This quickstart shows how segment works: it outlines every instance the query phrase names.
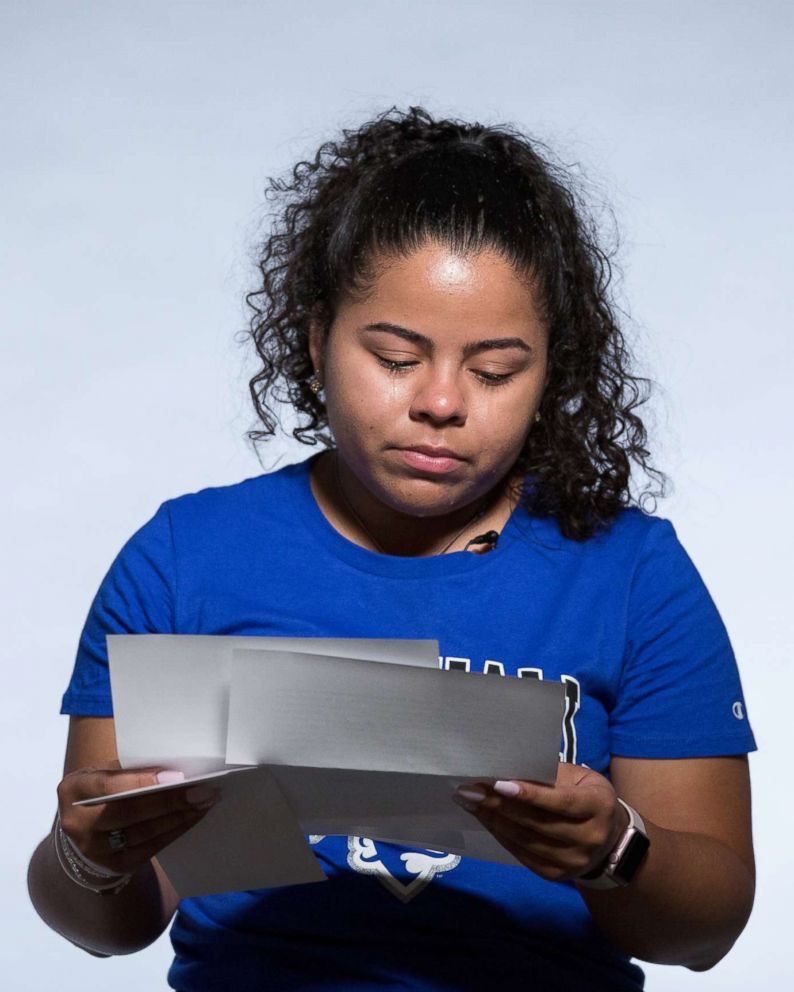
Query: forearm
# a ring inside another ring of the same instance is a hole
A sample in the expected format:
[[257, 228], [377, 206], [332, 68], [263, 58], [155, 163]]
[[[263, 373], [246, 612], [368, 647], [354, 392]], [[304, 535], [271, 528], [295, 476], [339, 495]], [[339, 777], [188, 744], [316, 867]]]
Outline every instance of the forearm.
[[175, 909], [176, 898], [151, 863], [135, 872], [129, 884], [116, 895], [100, 895], [79, 886], [66, 875], [57, 858], [52, 835], [48, 835], [37, 848], [31, 860], [28, 872], [28, 889], [35, 909], [47, 925], [67, 939], [89, 951], [104, 955], [133, 953], [152, 943], [165, 929]]
[[754, 882], [752, 871], [732, 850], [718, 840], [702, 835], [667, 830], [645, 821], [651, 845], [645, 861], [628, 887], [608, 890], [596, 890], [578, 887], [598, 927], [610, 940], [631, 956], [654, 963], [683, 965], [693, 970], [705, 970], [715, 965], [729, 950], [745, 926], [753, 904]]

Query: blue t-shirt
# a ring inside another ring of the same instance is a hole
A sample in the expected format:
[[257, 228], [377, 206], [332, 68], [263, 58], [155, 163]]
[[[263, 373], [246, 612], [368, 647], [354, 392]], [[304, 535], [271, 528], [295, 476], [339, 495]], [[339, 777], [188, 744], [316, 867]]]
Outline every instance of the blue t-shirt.
[[[497, 549], [483, 555], [461, 552], [420, 559], [377, 555], [350, 542], [332, 529], [315, 502], [309, 485], [310, 460], [271, 474], [170, 500], [124, 547], [104, 579], [88, 615], [62, 712], [75, 715], [112, 716], [105, 637], [109, 633], [158, 633], [439, 639], [442, 666], [499, 675], [563, 680], [567, 703], [561, 731], [561, 758], [607, 773], [611, 754], [643, 758], [685, 758], [739, 754], [755, 749], [733, 654], [717, 609], [669, 522], [634, 509], [623, 511], [609, 531], [582, 543], [564, 539], [554, 521], [534, 519], [518, 508], [503, 530]], [[638, 990], [644, 985], [642, 971], [600, 935], [574, 883], [551, 883], [520, 867], [498, 865], [429, 850], [415, 851], [363, 837], [311, 837], [329, 882], [182, 900], [171, 933], [176, 955], [168, 980], [180, 992], [215, 990], [342, 990], [400, 988], [434, 992], [488, 988], [576, 992]]]

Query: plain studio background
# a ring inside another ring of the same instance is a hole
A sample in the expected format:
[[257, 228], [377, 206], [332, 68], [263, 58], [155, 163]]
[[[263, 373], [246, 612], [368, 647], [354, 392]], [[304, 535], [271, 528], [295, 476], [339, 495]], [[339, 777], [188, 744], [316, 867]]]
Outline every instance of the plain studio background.
[[[251, 281], [248, 253], [260, 227], [263, 185], [344, 125], [353, 126], [393, 103], [493, 122], [512, 121], [550, 143], [564, 161], [579, 161], [615, 207], [622, 234], [623, 299], [630, 308], [641, 367], [662, 385], [653, 404], [657, 461], [674, 479], [676, 491], [657, 511], [672, 519], [725, 617], [739, 660], [760, 752], [752, 758], [759, 879], [756, 910], [748, 929], [728, 959], [708, 974], [648, 966], [650, 990], [779, 988], [791, 971], [787, 951], [792, 845], [785, 741], [792, 682], [785, 646], [790, 643], [791, 475], [784, 395], [791, 376], [791, 346], [783, 290], [790, 276], [792, 9], [786, 2], [726, 3], [339, 2], [333, 3], [6, 3], [2, 7], [2, 349], [4, 733], [5, 781], [0, 895], [4, 988], [12, 990], [160, 989], [170, 960], [168, 939], [129, 959], [95, 960], [46, 930], [27, 901], [24, 878], [28, 855], [51, 821], [67, 726], [58, 711], [83, 619], [99, 581], [123, 542], [167, 497], [256, 474], [261, 469], [242, 437], [249, 424], [246, 353], [233, 342], [246, 320], [240, 297]], [[263, 457], [295, 460], [311, 452], [279, 441]]]

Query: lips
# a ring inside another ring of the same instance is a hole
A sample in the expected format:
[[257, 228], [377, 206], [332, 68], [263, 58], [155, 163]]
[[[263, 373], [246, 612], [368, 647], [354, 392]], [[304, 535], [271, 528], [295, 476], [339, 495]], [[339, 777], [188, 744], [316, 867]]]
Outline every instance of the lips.
[[410, 445], [401, 450], [415, 452], [433, 458], [452, 458], [461, 461], [465, 461], [464, 456], [446, 447], [430, 445]]
[[453, 472], [465, 463], [466, 459], [450, 449], [437, 446], [421, 445], [398, 449], [399, 456], [403, 463], [412, 469], [431, 474], [439, 475]]

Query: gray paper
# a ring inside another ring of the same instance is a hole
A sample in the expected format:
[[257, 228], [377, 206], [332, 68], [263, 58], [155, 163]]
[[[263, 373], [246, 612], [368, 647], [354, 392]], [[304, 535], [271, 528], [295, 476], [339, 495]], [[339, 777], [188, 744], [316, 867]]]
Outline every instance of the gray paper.
[[279, 766], [272, 769], [286, 800], [300, 821], [304, 833], [311, 835], [363, 836], [419, 848], [443, 851], [480, 859], [514, 865], [519, 863], [475, 818], [451, 800], [457, 786], [483, 780], [403, 773], [337, 770]]
[[[438, 643], [311, 638], [261, 638], [164, 635], [129, 635], [108, 637], [118, 751], [123, 767], [159, 765], [219, 783], [224, 797], [199, 824], [163, 851], [159, 859], [178, 892], [184, 896], [323, 880], [324, 876], [303, 834], [359, 836], [510, 864], [518, 863], [477, 821], [451, 800], [457, 785], [514, 778], [555, 781], [565, 687], [557, 683], [438, 670]], [[143, 792], [179, 787], [173, 784], [132, 791]], [[114, 797], [97, 797], [93, 802], [112, 801]]]
[[409, 772], [453, 778], [521, 778], [553, 783], [556, 776], [564, 688], [561, 683], [413, 667], [275, 651], [234, 651], [226, 758], [230, 764], [259, 764], [384, 772]]
[[277, 783], [267, 768], [255, 768], [240, 774], [229, 775], [221, 780], [222, 797], [197, 825], [159, 853], [157, 858], [177, 892], [185, 898], [247, 889], [325, 881], [326, 877], [305, 839]]
[[438, 645], [436, 641], [276, 637], [230, 637], [206, 635], [111, 635], [107, 636], [117, 747], [122, 768], [159, 765], [180, 770], [191, 776], [225, 767], [229, 692], [232, 650], [275, 646], [282, 651], [317, 651], [323, 655], [397, 662], [436, 668], [438, 664]]

